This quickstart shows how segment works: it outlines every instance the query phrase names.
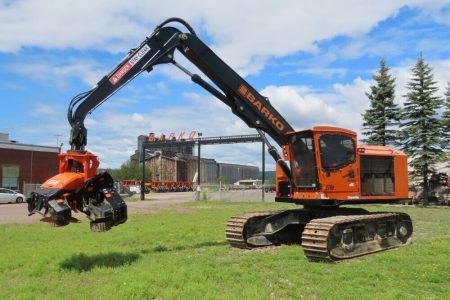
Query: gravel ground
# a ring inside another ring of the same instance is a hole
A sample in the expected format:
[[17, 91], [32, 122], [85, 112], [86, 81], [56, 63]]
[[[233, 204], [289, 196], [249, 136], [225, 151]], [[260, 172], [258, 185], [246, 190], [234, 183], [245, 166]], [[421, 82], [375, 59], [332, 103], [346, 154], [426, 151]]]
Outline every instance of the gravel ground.
[[[187, 192], [183, 193], [174, 193], [152, 194], [145, 195], [146, 201], [127, 202], [129, 213], [136, 213], [140, 212], [145, 213], [153, 212], [162, 207], [166, 207], [195, 200], [195, 193], [191, 192]], [[0, 224], [14, 224], [35, 223], [41, 221], [42, 216], [38, 214], [28, 216], [27, 206], [26, 202], [21, 204], [0, 204]], [[73, 217], [80, 219], [85, 218], [85, 215], [81, 213], [73, 213]]]

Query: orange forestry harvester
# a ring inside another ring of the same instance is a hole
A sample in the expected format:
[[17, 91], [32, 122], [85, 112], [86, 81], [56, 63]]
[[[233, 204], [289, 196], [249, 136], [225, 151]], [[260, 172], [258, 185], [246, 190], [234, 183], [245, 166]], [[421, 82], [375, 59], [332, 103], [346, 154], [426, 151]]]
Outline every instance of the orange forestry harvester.
[[71, 220], [71, 211], [82, 212], [86, 214], [91, 220], [90, 225], [92, 231], [104, 231], [108, 230], [113, 226], [118, 225], [125, 222], [127, 218], [127, 209], [126, 204], [114, 188], [114, 179], [106, 172], [97, 173], [99, 162], [96, 156], [87, 151], [67, 151], [69, 152], [59, 154], [59, 174], [49, 179], [32, 193], [31, 198], [28, 202], [28, 208], [30, 215], [37, 212], [43, 215], [50, 214], [52, 224], [59, 226], [67, 225]]
[[[155, 31], [138, 46], [132, 49], [122, 61], [91, 90], [75, 97], [69, 105], [68, 118], [72, 127], [70, 141], [72, 148], [68, 153], [61, 155], [62, 164], [61, 173], [48, 181], [34, 195], [30, 205], [30, 212], [50, 213], [55, 221], [67, 221], [71, 208], [86, 212], [94, 222], [94, 229], [103, 230], [126, 220], [126, 206], [113, 190], [111, 177], [105, 173], [94, 175], [97, 164], [92, 155], [84, 150], [87, 140], [87, 131], [84, 125], [85, 116], [143, 71], [149, 72], [158, 64], [172, 64], [188, 75], [192, 80], [224, 103], [251, 128], [255, 128], [263, 139], [276, 163], [276, 201], [303, 205], [303, 208], [259, 213], [248, 213], [231, 217], [227, 223], [226, 236], [231, 246], [245, 249], [290, 243], [301, 243], [307, 257], [312, 260], [335, 261], [356, 257], [397, 247], [407, 242], [412, 235], [413, 229], [410, 217], [403, 213], [372, 213], [360, 208], [342, 208], [343, 204], [393, 203], [408, 198], [407, 157], [401, 152], [387, 147], [358, 145], [355, 132], [335, 127], [319, 126], [309, 130], [295, 131], [269, 101], [241, 77], [200, 40], [190, 25], [178, 18], [171, 18], [156, 27]], [[204, 80], [200, 75], [192, 73], [175, 61], [174, 55], [176, 49], [204, 73], [215, 86]], [[68, 171], [70, 160], [83, 163], [83, 170]], [[266, 137], [267, 133], [282, 149], [282, 156]], [[177, 22], [186, 28], [188, 32], [166, 25], [171, 22]]]

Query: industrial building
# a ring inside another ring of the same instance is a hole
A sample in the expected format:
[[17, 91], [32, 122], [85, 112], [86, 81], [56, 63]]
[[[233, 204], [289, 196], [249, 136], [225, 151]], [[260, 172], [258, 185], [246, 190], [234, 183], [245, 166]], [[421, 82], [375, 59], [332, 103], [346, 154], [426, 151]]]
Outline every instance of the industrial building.
[[[169, 148], [161, 149], [157, 149], [154, 151], [146, 151], [145, 156], [145, 160], [149, 167], [152, 173], [152, 180], [168, 182], [175, 181], [194, 181], [197, 170], [198, 157], [193, 155], [193, 146], [185, 145], [178, 147], [174, 145]], [[214, 183], [219, 177], [229, 183], [233, 183], [243, 179], [259, 179], [259, 168], [255, 166], [242, 165], [238, 164], [220, 163], [214, 159], [208, 158], [201, 158], [200, 163], [200, 180], [202, 184], [209, 183]], [[140, 149], [143, 141], [148, 138], [142, 135], [138, 137], [138, 149]], [[139, 162], [139, 152], [137, 149], [135, 154], [131, 156], [131, 160]]]
[[60, 147], [41, 146], [37, 145], [23, 144], [9, 139], [9, 134], [5, 133], [0, 133], [0, 181], [1, 187], [24, 192], [24, 183], [41, 183], [58, 173], [59, 160], [57, 155], [60, 151]]

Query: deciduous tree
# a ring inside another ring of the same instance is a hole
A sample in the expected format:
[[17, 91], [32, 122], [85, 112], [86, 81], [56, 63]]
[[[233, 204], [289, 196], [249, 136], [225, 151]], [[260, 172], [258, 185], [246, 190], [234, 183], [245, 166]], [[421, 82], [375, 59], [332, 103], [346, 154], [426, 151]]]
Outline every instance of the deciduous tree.
[[[119, 181], [122, 180], [141, 180], [142, 176], [142, 165], [134, 161], [130, 160], [129, 160], [124, 163], [123, 163], [119, 169], [111, 169], [107, 170], [113, 177], [114, 179]], [[152, 176], [150, 168], [146, 165], [145, 174], [145, 181], [151, 181], [151, 176]]]

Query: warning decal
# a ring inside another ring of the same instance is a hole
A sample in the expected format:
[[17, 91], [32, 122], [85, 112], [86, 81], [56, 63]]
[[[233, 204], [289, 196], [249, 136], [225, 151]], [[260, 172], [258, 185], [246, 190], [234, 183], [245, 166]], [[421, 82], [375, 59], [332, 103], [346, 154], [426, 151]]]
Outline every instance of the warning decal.
[[132, 67], [137, 63], [150, 51], [150, 48], [146, 43], [137, 53], [132, 56], [130, 60], [123, 65], [117, 72], [113, 74], [109, 80], [114, 86]]

